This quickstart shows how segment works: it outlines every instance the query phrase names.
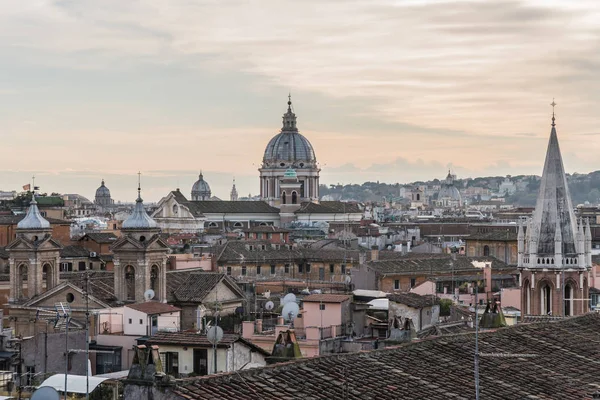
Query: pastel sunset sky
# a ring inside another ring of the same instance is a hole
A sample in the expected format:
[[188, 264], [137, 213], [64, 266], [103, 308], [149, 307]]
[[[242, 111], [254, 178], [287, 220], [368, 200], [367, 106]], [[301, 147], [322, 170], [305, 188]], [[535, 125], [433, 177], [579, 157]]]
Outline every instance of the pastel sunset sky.
[[0, 5], [0, 134], [4, 148], [0, 163], [0, 190], [18, 190], [34, 175], [43, 192], [79, 193], [91, 199], [103, 177], [116, 200], [134, 200], [138, 169], [142, 172], [144, 200], [156, 201], [178, 186], [187, 196], [201, 169], [216, 195], [227, 200], [234, 175], [241, 195], [258, 193], [258, 167], [268, 140], [278, 132], [290, 90], [300, 131], [311, 141], [322, 168], [321, 183], [405, 182], [444, 177], [449, 167], [459, 176], [541, 174], [550, 125], [552, 99], [556, 97], [557, 128], [567, 172], [587, 172], [599, 169], [600, 139], [600, 2], [596, 0], [460, 1], [372, 0], [1, 0]]

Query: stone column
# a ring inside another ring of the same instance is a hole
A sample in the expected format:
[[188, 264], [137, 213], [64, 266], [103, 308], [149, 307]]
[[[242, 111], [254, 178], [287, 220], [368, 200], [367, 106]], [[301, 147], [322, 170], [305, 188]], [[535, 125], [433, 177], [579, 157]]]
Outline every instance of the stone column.
[[11, 257], [9, 260], [9, 274], [10, 284], [9, 303], [15, 302], [18, 296], [17, 283], [18, 271], [16, 271], [15, 260]]
[[123, 300], [122, 285], [121, 287], [122, 281], [122, 279], [124, 279], [122, 271], [120, 264], [120, 260], [118, 258], [114, 258], [113, 260], [114, 266], [114, 273], [113, 271], [114, 282], [115, 296], [117, 300], [121, 301]]

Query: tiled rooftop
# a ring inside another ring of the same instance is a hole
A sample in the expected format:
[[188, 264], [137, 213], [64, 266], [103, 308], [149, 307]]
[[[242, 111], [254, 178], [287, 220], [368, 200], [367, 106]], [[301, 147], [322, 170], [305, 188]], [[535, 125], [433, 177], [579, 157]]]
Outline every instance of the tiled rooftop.
[[429, 307], [438, 303], [437, 297], [428, 295], [423, 296], [415, 293], [405, 292], [399, 293], [389, 294], [388, 297], [389, 300], [400, 304], [403, 304], [409, 307], [419, 309], [426, 307]]
[[81, 238], [80, 240], [84, 240], [87, 238], [86, 237], [95, 242], [99, 244], [111, 244], [115, 242], [118, 238], [115, 234], [108, 232], [110, 233], [102, 232], [91, 232], [93, 233], [88, 233]]
[[[182, 379], [174, 390], [180, 399], [323, 399], [419, 399], [438, 400], [475, 398], [473, 367], [475, 335], [468, 333], [433, 338], [388, 349], [349, 354], [325, 356], [289, 362], [251, 370], [213, 376]], [[600, 387], [600, 380], [596, 366], [600, 355], [600, 314], [589, 314], [552, 323], [526, 324], [479, 333], [480, 361], [480, 398], [488, 400], [513, 399], [588, 399]]]
[[224, 274], [198, 271], [197, 270], [188, 272], [184, 270], [170, 272], [167, 273], [167, 284], [168, 300], [175, 302], [196, 302], [211, 301], [211, 299], [206, 299], [206, 297], [213, 289], [217, 284], [223, 280], [226, 285], [233, 291], [238, 293], [241, 299], [245, 296], [232, 279]]
[[409, 275], [420, 272], [433, 274], [437, 273], [441, 273], [477, 271], [483, 271], [479, 268], [477, 268], [471, 263], [474, 261], [492, 261], [492, 271], [510, 271], [516, 268], [507, 265], [503, 262], [493, 257], [471, 257], [459, 256], [453, 261], [451, 257], [447, 257], [434, 255], [433, 257], [399, 259], [386, 261], [375, 261], [367, 263], [370, 267], [383, 274], [390, 275]]
[[335, 294], [312, 294], [307, 296], [302, 299], [303, 302], [315, 302], [336, 303], [341, 303], [351, 299], [351, 295]]
[[126, 307], [142, 312], [149, 315], [154, 315], [167, 313], [181, 311], [181, 309], [168, 304], [157, 301], [146, 301], [146, 302], [131, 304], [126, 305]]

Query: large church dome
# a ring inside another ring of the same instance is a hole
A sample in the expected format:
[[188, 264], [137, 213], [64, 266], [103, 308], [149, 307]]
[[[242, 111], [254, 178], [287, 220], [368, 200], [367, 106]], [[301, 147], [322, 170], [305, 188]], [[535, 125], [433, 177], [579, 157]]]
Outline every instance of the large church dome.
[[209, 184], [203, 179], [203, 175], [204, 174], [200, 173], [199, 178], [194, 184], [191, 192], [192, 200], [196, 201], [200, 201], [209, 200], [211, 197], [211, 190]]
[[263, 159], [263, 167], [276, 167], [287, 168], [291, 166], [298, 168], [313, 166], [316, 162], [315, 152], [310, 142], [302, 135], [298, 131], [296, 124], [296, 117], [291, 108], [291, 100], [288, 100], [288, 111], [283, 116], [283, 126], [280, 133], [271, 139], [266, 148]]
[[457, 202], [462, 205], [462, 197], [459, 190], [454, 184], [454, 178], [449, 171], [445, 181], [442, 183], [441, 188], [438, 195], [438, 199], [440, 200], [444, 199]]
[[102, 197], [110, 197], [110, 191], [105, 185], [105, 183], [103, 179], [101, 182], [101, 185], [96, 191], [95, 197], [97, 198]]

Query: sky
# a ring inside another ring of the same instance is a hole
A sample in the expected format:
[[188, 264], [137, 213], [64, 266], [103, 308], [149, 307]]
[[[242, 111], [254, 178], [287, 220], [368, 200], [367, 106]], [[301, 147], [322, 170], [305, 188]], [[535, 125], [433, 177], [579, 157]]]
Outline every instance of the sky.
[[258, 193], [258, 169], [267, 142], [278, 133], [290, 91], [301, 133], [311, 141], [322, 169], [321, 183], [405, 182], [445, 177], [449, 168], [460, 178], [488, 175], [541, 174], [549, 132], [553, 97], [556, 101], [557, 129], [567, 173], [599, 170], [600, 44], [600, 4], [597, 0], [463, 1], [365, 0], [128, 0], [1, 0], [0, 5], [0, 134], [4, 148], [0, 162], [0, 190], [18, 190], [33, 177], [44, 192], [79, 193], [91, 199], [102, 178], [116, 200], [131, 201], [136, 197], [137, 171], [141, 171], [144, 200], [156, 201], [178, 186], [187, 196], [201, 169], [215, 196], [228, 199], [233, 178], [241, 195]]

